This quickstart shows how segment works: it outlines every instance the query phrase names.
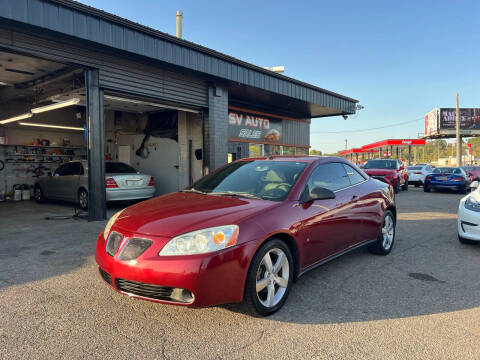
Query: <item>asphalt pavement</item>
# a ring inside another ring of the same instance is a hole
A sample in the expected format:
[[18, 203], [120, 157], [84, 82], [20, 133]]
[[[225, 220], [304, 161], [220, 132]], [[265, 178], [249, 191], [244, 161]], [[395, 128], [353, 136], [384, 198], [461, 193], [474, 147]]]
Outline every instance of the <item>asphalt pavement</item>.
[[0, 359], [258, 359], [480, 359], [480, 246], [463, 245], [458, 242], [456, 231], [456, 211], [461, 195], [448, 193], [426, 193], [411, 186], [409, 191], [397, 194], [398, 218], [396, 239], [392, 253], [387, 256], [372, 255], [362, 248], [306, 274], [295, 284], [283, 309], [269, 318], [257, 318], [245, 313], [241, 304], [195, 309], [164, 305], [133, 299], [113, 291], [100, 279], [93, 255], [96, 237], [105, 223], [88, 223], [83, 220], [45, 220], [45, 211], [52, 215], [69, 215], [74, 212], [63, 204], [39, 205], [32, 203], [0, 204]]

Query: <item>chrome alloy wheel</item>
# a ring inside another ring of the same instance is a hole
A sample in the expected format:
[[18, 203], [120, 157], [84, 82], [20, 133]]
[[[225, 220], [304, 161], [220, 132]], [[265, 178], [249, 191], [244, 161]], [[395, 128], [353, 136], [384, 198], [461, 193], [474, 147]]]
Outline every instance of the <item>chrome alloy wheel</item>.
[[256, 282], [256, 291], [258, 299], [262, 305], [268, 308], [274, 307], [276, 305], [281, 301], [287, 289], [289, 280], [289, 261], [286, 254], [280, 248], [271, 248], [264, 256], [261, 261], [257, 271]]
[[79, 202], [80, 206], [82, 209], [86, 209], [88, 205], [88, 194], [84, 191], [80, 191], [79, 198]]
[[394, 237], [394, 232], [395, 230], [394, 225], [394, 221], [391, 215], [389, 213], [385, 218], [383, 223], [382, 230], [382, 237], [383, 235], [382, 245], [383, 249], [388, 251], [392, 245]]

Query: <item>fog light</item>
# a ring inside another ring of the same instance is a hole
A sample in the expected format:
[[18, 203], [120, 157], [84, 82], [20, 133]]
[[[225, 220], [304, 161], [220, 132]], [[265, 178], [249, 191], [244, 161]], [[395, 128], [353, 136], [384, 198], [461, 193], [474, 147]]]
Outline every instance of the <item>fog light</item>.
[[174, 288], [171, 295], [169, 296], [174, 300], [184, 303], [189, 303], [193, 302], [194, 298], [194, 295], [189, 291], [185, 289], [178, 288]]

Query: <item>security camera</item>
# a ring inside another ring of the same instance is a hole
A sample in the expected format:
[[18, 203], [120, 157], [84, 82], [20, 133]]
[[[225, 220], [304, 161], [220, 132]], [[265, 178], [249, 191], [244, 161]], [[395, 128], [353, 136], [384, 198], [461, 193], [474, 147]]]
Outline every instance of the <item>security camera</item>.
[[342, 115], [343, 119], [346, 120], [348, 119], [348, 115]]

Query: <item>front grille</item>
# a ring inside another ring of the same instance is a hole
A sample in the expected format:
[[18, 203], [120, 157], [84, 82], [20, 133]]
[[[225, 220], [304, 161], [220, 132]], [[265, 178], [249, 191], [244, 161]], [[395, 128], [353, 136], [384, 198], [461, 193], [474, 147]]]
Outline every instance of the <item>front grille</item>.
[[105, 281], [109, 284], [113, 286], [113, 284], [112, 280], [111, 275], [104, 271], [103, 269], [99, 268], [100, 275], [101, 275], [104, 280]]
[[159, 300], [172, 301], [171, 294], [172, 296], [173, 289], [172, 287], [168, 287], [149, 284], [137, 282], [121, 279], [116, 279], [116, 285], [118, 289], [123, 292], [135, 295]]

